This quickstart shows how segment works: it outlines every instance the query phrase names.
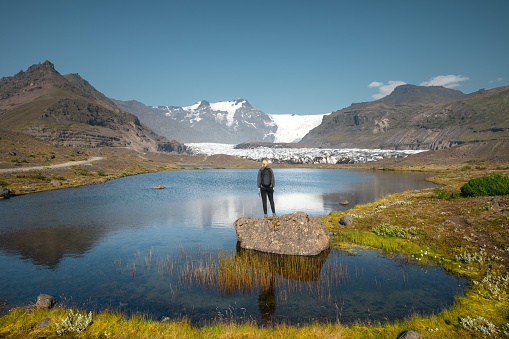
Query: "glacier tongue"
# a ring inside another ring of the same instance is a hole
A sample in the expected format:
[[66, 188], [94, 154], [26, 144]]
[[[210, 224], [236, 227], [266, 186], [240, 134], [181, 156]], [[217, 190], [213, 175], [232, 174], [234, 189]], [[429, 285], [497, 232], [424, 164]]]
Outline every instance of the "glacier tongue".
[[290, 148], [268, 147], [260, 147], [248, 149], [235, 149], [235, 144], [209, 143], [187, 143], [186, 145], [192, 150], [193, 154], [209, 155], [220, 154], [232, 155], [256, 161], [260, 161], [265, 158], [274, 163], [303, 164], [333, 164], [350, 163], [369, 162], [379, 160], [385, 158], [400, 158], [423, 151], [420, 150], [392, 150], [370, 149], [332, 149], [310, 148]]
[[277, 127], [277, 129], [274, 135], [274, 143], [287, 143], [298, 142], [312, 129], [320, 125], [325, 114], [317, 115], [306, 115], [284, 114], [268, 114]]

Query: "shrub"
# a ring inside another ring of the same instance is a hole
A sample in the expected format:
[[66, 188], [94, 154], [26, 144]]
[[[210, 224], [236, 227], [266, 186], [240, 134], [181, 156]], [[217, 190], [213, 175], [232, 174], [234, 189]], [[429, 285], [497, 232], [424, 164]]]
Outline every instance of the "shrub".
[[454, 199], [458, 199], [461, 197], [460, 194], [461, 193], [455, 192], [450, 193], [450, 192], [444, 189], [440, 188], [435, 188], [433, 191], [436, 197], [440, 199], [449, 199], [447, 198]]
[[71, 309], [68, 316], [61, 322], [56, 324], [58, 334], [61, 335], [67, 332], [77, 332], [79, 333], [85, 330], [92, 322], [92, 313], [86, 314], [81, 314], [78, 312], [74, 313], [72, 309]]
[[485, 336], [489, 336], [496, 335], [498, 332], [497, 327], [482, 316], [476, 318], [472, 318], [468, 316], [467, 317], [459, 319], [462, 326], [466, 329], [477, 331], [481, 333]]
[[32, 178], [36, 180], [45, 181], [49, 181], [50, 179], [45, 176], [41, 173], [39, 171], [39, 173], [31, 175], [31, 179]]
[[445, 199], [449, 197], [449, 192], [446, 190], [438, 187], [434, 189], [433, 192], [437, 198], [441, 199]]
[[505, 195], [509, 194], [509, 176], [507, 175], [494, 174], [480, 178], [476, 178], [469, 180], [466, 184], [461, 187], [461, 192], [463, 196], [483, 196], [488, 195], [492, 196], [499, 195]]
[[451, 199], [457, 199], [461, 198], [461, 194], [457, 192], [452, 192], [450, 196]]

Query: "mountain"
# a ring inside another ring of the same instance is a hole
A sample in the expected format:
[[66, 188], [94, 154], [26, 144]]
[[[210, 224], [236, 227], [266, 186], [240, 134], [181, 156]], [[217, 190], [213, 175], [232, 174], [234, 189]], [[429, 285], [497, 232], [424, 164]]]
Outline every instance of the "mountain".
[[183, 142], [191, 143], [210, 142], [234, 144], [248, 142], [298, 142], [307, 132], [321, 123], [323, 115], [308, 115], [304, 116], [288, 114], [282, 115], [271, 115], [254, 108], [247, 100], [241, 99], [211, 103], [204, 100], [187, 107], [167, 106], [150, 107], [136, 101], [123, 101], [111, 99], [117, 106], [138, 116], [141, 121], [159, 134], [165, 136], [172, 136]]
[[390, 95], [375, 101], [355, 104], [325, 116], [322, 123], [311, 131], [302, 139], [300, 143], [324, 147], [341, 148], [372, 148], [395, 149], [432, 150], [443, 149], [468, 142], [509, 139], [509, 86], [480, 91], [467, 95], [459, 91], [438, 86], [429, 87], [410, 85], [404, 85], [396, 88]]
[[238, 143], [246, 141], [273, 141], [276, 127], [268, 115], [252, 107], [246, 99], [236, 99], [238, 100], [213, 103], [204, 100], [187, 107], [167, 106], [149, 107], [137, 102], [129, 101], [125, 102], [114, 100], [117, 106], [138, 116], [142, 122], [154, 129], [155, 132], [163, 136], [173, 135], [182, 142], [207, 142]]
[[110, 100], [77, 74], [71, 74], [63, 76], [55, 70], [54, 66], [51, 62], [47, 61], [41, 64], [32, 65], [25, 72], [21, 71], [13, 76], [0, 79], [0, 125], [2, 129], [20, 132], [61, 145], [86, 148], [106, 146], [117, 147], [125, 147], [140, 151], [146, 151], [183, 152], [185, 146], [173, 140], [171, 141], [159, 136], [143, 125], [135, 115], [121, 110]]

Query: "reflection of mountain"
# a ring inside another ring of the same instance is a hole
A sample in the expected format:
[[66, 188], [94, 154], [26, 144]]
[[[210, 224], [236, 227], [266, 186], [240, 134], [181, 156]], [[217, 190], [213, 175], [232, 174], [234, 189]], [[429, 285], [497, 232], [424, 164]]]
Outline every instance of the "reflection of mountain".
[[35, 265], [45, 266], [51, 269], [55, 269], [58, 265], [61, 259], [66, 256], [80, 256], [89, 251], [97, 240], [102, 237], [104, 232], [97, 228], [92, 232], [86, 227], [74, 227], [70, 228], [64, 227], [54, 227], [50, 228], [27, 230], [0, 234], [0, 248], [10, 254], [18, 255], [25, 259], [31, 259]]

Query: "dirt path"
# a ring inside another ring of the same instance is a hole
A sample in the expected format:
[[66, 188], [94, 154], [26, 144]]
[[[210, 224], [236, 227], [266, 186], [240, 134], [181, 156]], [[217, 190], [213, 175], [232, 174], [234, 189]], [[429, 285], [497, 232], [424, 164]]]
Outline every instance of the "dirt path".
[[82, 161], [72, 161], [64, 163], [52, 165], [41, 166], [27, 167], [23, 167], [4, 169], [0, 169], [0, 173], [5, 173], [26, 172], [36, 170], [40, 170], [58, 168], [69, 167], [75, 165], [77, 165], [88, 164], [92, 162], [97, 161], [104, 159], [103, 157], [92, 157], [92, 158]]

